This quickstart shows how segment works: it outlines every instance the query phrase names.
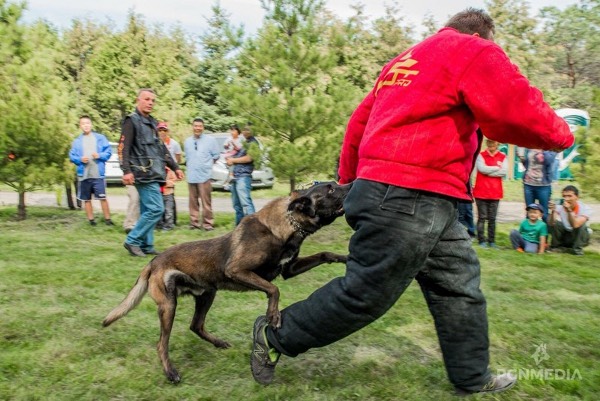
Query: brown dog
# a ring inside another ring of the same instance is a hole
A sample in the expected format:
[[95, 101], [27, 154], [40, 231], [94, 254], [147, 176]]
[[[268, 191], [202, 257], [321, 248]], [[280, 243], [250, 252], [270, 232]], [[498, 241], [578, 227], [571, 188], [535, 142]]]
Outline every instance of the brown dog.
[[103, 322], [103, 326], [108, 326], [137, 306], [147, 291], [157, 304], [161, 328], [158, 350], [165, 374], [171, 382], [180, 382], [180, 376], [169, 360], [168, 345], [177, 303], [177, 295], [190, 294], [195, 297], [195, 313], [189, 328], [203, 339], [220, 348], [228, 348], [230, 344], [205, 331], [205, 318], [219, 289], [239, 291], [257, 290], [265, 292], [268, 298], [267, 318], [273, 327], [280, 327], [279, 289], [270, 282], [280, 275], [285, 279], [298, 275], [324, 263], [346, 262], [346, 256], [324, 251], [308, 257], [298, 258], [300, 247], [305, 238], [322, 227], [330, 224], [343, 213], [343, 202], [351, 185], [341, 186], [334, 182], [318, 183], [308, 189], [294, 192], [289, 196], [273, 200], [256, 213], [245, 217], [232, 232], [217, 238], [185, 243], [171, 247], [156, 257], [143, 269], [134, 286], [120, 305], [110, 312]]

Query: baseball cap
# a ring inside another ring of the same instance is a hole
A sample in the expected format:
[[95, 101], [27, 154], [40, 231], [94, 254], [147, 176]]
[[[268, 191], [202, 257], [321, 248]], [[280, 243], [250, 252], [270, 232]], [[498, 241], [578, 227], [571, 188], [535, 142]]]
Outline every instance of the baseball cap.
[[163, 129], [167, 129], [168, 131], [168, 124], [165, 122], [163, 121], [158, 123], [157, 128], [158, 130]]
[[543, 214], [544, 210], [543, 207], [540, 205], [536, 203], [531, 203], [533, 204], [529, 204], [526, 208], [526, 210], [531, 210], [529, 209], [537, 210], [541, 211]]

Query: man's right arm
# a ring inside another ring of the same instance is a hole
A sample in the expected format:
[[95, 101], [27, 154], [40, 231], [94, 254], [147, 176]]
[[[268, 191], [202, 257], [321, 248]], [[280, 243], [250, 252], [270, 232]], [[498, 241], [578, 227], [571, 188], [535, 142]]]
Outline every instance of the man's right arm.
[[122, 125], [122, 131], [118, 149], [118, 154], [121, 168], [124, 174], [128, 174], [132, 173], [130, 165], [130, 150], [133, 143], [134, 135], [135, 135], [134, 130], [133, 124], [130, 118], [127, 117]]

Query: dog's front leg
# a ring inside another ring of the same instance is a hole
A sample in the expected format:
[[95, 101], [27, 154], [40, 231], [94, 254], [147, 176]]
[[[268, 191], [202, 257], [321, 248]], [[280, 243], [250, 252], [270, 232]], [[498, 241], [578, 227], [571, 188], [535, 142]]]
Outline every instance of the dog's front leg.
[[322, 252], [306, 257], [298, 258], [290, 264], [283, 267], [282, 274], [282, 278], [287, 279], [296, 276], [322, 264], [327, 263], [346, 263], [347, 259], [347, 255], [341, 255], [330, 252]]
[[279, 288], [251, 271], [238, 269], [233, 271], [226, 271], [226, 275], [231, 279], [249, 288], [265, 292], [268, 298], [267, 318], [270, 324], [274, 328], [281, 328], [281, 315], [278, 306], [280, 295]]

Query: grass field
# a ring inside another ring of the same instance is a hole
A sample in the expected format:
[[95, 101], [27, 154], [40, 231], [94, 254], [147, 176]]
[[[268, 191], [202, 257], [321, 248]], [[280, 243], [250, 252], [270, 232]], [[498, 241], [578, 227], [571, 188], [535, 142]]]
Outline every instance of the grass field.
[[[434, 400], [455, 400], [444, 370], [431, 318], [417, 285], [411, 285], [401, 299], [384, 317], [342, 341], [321, 349], [315, 349], [294, 359], [282, 357], [273, 384], [266, 388], [253, 382], [249, 369], [249, 352], [253, 319], [266, 311], [266, 297], [260, 292], [219, 292], [207, 319], [207, 329], [232, 343], [232, 349], [220, 350], [200, 339], [188, 329], [193, 312], [192, 298], [181, 298], [171, 340], [171, 358], [183, 377], [179, 385], [170, 385], [164, 377], [155, 349], [159, 334], [156, 306], [148, 296], [135, 311], [108, 328], [101, 328], [102, 319], [129, 291], [145, 262], [128, 256], [122, 246], [124, 235], [119, 227], [123, 216], [116, 215], [117, 227], [89, 227], [81, 213], [61, 209], [30, 207], [28, 221], [14, 222], [15, 207], [0, 208], [0, 312], [0, 400], [309, 400]], [[528, 255], [508, 250], [508, 232], [512, 225], [499, 225], [498, 242], [504, 250], [477, 249], [482, 264], [482, 286], [488, 300], [491, 348], [491, 368], [495, 373], [513, 369], [522, 377], [516, 388], [508, 393], [471, 399], [506, 400], [598, 400], [600, 396], [600, 254], [589, 251], [583, 258], [564, 254]], [[282, 293], [281, 307], [302, 299], [335, 276], [343, 275], [343, 265], [323, 266], [289, 281], [275, 280]], [[342, 219], [305, 240], [303, 254], [324, 250], [345, 253], [351, 232]], [[232, 214], [216, 214], [216, 230], [210, 233], [187, 230], [183, 225], [168, 233], [156, 233], [157, 248], [162, 249], [177, 243], [220, 235], [234, 228]]]

